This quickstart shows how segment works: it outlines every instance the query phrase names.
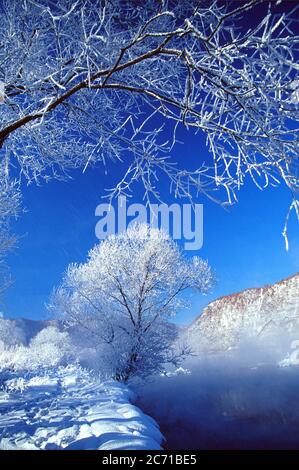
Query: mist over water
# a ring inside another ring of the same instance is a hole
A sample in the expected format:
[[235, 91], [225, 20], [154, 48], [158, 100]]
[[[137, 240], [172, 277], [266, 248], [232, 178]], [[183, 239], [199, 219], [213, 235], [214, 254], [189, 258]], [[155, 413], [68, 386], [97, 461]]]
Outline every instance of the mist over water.
[[[166, 440], [164, 447], [171, 450], [178, 449], [197, 450], [214, 449], [299, 449], [299, 366], [278, 367], [274, 359], [275, 353], [270, 350], [259, 351], [252, 347], [226, 354], [193, 359], [183, 366], [191, 372], [167, 377], [157, 377], [150, 382], [136, 387], [138, 405], [158, 422]], [[269, 359], [262, 362], [257, 359]]]

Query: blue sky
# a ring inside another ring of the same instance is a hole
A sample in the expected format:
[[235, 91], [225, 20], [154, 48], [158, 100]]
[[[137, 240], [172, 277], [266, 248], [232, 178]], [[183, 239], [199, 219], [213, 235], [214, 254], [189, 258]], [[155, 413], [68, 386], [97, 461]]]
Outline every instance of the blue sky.
[[[14, 230], [21, 237], [17, 249], [8, 258], [14, 283], [7, 293], [3, 311], [7, 317], [45, 318], [48, 314], [45, 305], [53, 287], [59, 284], [64, 270], [70, 262], [81, 262], [85, 260], [88, 251], [97, 241], [95, 234], [96, 217], [95, 210], [111, 181], [116, 178], [121, 169], [115, 164], [110, 167], [110, 174], [105, 175], [103, 169], [99, 168], [90, 169], [84, 174], [78, 171], [72, 174], [73, 179], [66, 182], [53, 181], [38, 187], [34, 186], [24, 187], [24, 206], [26, 210], [14, 224]], [[217, 284], [209, 297], [193, 296], [191, 309], [179, 313], [177, 319], [178, 323], [187, 323], [200, 313], [202, 307], [216, 297], [238, 291], [248, 287], [259, 286], [277, 281], [299, 271], [299, 226], [294, 216], [290, 220], [289, 232], [290, 250], [286, 252], [283, 238], [281, 234], [290, 199], [288, 191], [283, 188], [274, 188], [261, 192], [249, 182], [239, 193], [239, 202], [228, 211], [202, 197], [198, 197], [197, 202], [204, 204], [204, 247], [198, 252], [191, 252], [209, 260], [216, 273]], [[177, 155], [185, 159], [208, 157], [201, 138], [195, 137], [186, 140], [186, 144], [177, 148]], [[161, 190], [168, 201], [175, 201], [168, 195], [168, 188], [166, 181], [160, 180]], [[132, 202], [141, 200], [141, 188], [137, 186]]]

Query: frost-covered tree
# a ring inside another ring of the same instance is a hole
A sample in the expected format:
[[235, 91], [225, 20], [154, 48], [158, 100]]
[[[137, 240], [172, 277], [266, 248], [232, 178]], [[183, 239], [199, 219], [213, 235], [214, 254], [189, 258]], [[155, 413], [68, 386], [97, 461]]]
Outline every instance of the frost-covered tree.
[[30, 342], [28, 346], [17, 343], [0, 342], [0, 371], [7, 369], [18, 371], [19, 370], [27, 371], [55, 367], [61, 365], [65, 365], [75, 360], [75, 354], [73, 346], [67, 331], [60, 331], [56, 326], [50, 326], [40, 331]]
[[185, 259], [175, 243], [163, 232], [143, 224], [135, 224], [129, 228], [127, 232], [111, 236], [93, 248], [90, 252], [86, 263], [70, 265], [66, 272], [61, 287], [54, 292], [51, 306], [64, 315], [70, 325], [77, 325], [87, 332], [89, 337], [93, 337], [101, 352], [100, 359], [104, 370], [109, 371], [116, 379], [125, 381], [134, 376], [146, 376], [162, 369], [166, 362], [177, 362], [180, 354], [184, 355], [186, 351], [176, 352], [174, 345], [177, 335], [177, 329], [169, 320], [186, 302], [184, 294], [188, 288], [204, 293], [208, 291], [213, 281], [213, 274], [207, 262], [196, 257]]
[[[282, 182], [289, 188], [293, 198], [291, 207], [298, 211], [296, 196], [298, 188], [298, 37], [295, 30], [296, 6], [293, 2], [198, 0], [181, 1], [147, 0], [143, 2], [92, 0], [2, 0], [0, 7], [0, 153], [7, 169], [16, 166], [29, 181], [66, 175], [69, 169], [86, 167], [98, 163], [107, 164], [113, 160], [123, 165], [124, 173], [112, 190], [111, 195], [127, 192], [135, 181], [142, 181], [147, 195], [159, 196], [156, 181], [157, 176], [166, 174], [177, 195], [192, 196], [193, 190], [215, 199], [219, 189], [219, 200], [230, 205], [237, 197], [237, 192], [250, 178], [260, 189]], [[171, 155], [181, 127], [195, 133], [200, 132], [205, 136], [210, 158], [200, 156], [200, 145], [191, 165], [181, 155], [177, 167]]]
[[23, 344], [25, 343], [25, 337], [24, 333], [21, 328], [19, 328], [13, 320], [5, 319], [0, 316], [0, 342], [4, 348]]
[[16, 242], [16, 237], [11, 233], [10, 226], [10, 222], [12, 217], [17, 215], [20, 202], [20, 195], [18, 187], [15, 181], [10, 181], [2, 170], [3, 170], [3, 166], [0, 161], [0, 299], [4, 291], [10, 283], [10, 282], [5, 259], [7, 254], [14, 246]]

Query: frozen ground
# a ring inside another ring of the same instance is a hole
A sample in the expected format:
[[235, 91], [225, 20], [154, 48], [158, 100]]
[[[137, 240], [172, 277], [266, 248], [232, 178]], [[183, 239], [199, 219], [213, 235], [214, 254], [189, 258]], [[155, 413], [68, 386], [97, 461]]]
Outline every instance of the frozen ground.
[[155, 421], [148, 416], [144, 415], [140, 409], [131, 404], [132, 395], [129, 389], [125, 386], [112, 381], [103, 383], [83, 370], [75, 367], [69, 367], [41, 373], [23, 376], [10, 374], [2, 375], [2, 382], [0, 392], [0, 450], [15, 449], [64, 449], [69, 450], [76, 449], [97, 449], [101, 450], [120, 449], [159, 449], [163, 438]]

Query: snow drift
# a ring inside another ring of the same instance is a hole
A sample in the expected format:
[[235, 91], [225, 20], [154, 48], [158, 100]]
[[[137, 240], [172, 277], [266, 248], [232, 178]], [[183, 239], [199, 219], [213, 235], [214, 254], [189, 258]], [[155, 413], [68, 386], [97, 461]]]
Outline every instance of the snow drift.
[[163, 437], [154, 420], [147, 416], [139, 409], [131, 403], [133, 396], [131, 391], [124, 385], [113, 381], [101, 382], [98, 377], [76, 366], [68, 366], [20, 374], [7, 371], [2, 373], [2, 386], [0, 392], [0, 450], [35, 450], [44, 449], [79, 450], [146, 449], [159, 450]]

